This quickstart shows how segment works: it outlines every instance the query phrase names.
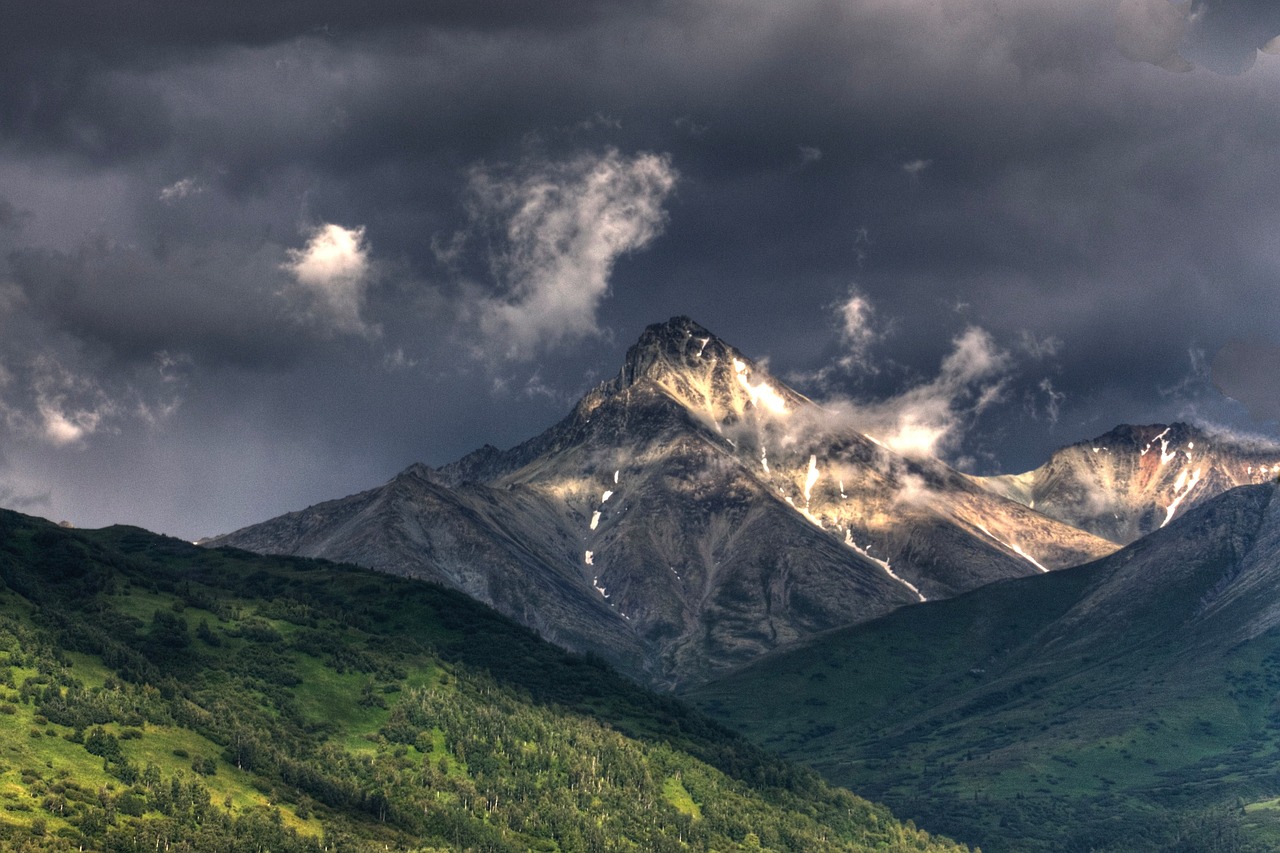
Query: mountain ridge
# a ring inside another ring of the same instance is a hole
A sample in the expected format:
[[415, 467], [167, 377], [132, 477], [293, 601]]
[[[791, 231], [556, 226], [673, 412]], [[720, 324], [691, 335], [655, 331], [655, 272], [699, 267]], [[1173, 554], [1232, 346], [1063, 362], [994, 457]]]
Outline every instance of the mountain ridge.
[[[412, 466], [380, 489], [394, 489], [401, 478], [430, 480], [418, 492], [434, 518], [405, 502], [403, 511], [366, 515], [360, 496], [319, 505], [284, 525], [269, 521], [211, 540], [252, 550], [328, 557], [454, 584], [577, 651], [595, 650], [634, 676], [666, 688], [709, 676], [815, 632], [866, 619], [923, 599], [951, 595], [996, 579], [1062, 568], [1113, 550], [1115, 546], [984, 489], [936, 460], [904, 458], [829, 417], [818, 405], [774, 378], [753, 360], [685, 316], [649, 326], [630, 349], [618, 374], [591, 389], [558, 424], [507, 451], [486, 446], [438, 469]], [[601, 627], [602, 604], [615, 614], [613, 626]], [[489, 566], [468, 577], [463, 563]], [[395, 554], [372, 543], [398, 543]]]
[[1263, 483], [1280, 475], [1280, 445], [1243, 441], [1180, 422], [1168, 424], [1120, 425], [1098, 437], [1081, 441], [1055, 451], [1043, 465], [1021, 474], [973, 478], [979, 485], [1059, 520], [1123, 545], [1166, 525], [1175, 517], [1201, 502], [1236, 486]]

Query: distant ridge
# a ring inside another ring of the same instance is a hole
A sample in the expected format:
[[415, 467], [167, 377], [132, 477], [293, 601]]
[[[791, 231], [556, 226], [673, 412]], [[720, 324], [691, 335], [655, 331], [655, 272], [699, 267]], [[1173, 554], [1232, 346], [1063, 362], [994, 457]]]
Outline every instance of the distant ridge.
[[1043, 466], [1022, 474], [975, 479], [997, 493], [1026, 504], [1047, 515], [1120, 544], [1127, 544], [1157, 529], [1198, 504], [1236, 486], [1274, 481], [1280, 474], [1280, 446], [1240, 441], [1179, 422], [1141, 426], [1121, 425], [1094, 439], [1080, 442], [1056, 451]]

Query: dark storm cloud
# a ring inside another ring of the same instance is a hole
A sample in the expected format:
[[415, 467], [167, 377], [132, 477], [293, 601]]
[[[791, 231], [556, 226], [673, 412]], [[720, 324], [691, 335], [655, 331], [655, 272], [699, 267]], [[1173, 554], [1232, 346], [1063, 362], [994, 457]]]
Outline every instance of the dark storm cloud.
[[1280, 363], [1280, 345], [1273, 341], [1248, 341], [1231, 339], [1214, 355], [1211, 367], [1213, 384], [1223, 393], [1245, 405], [1257, 421], [1264, 422], [1280, 422], [1280, 381], [1276, 374], [1276, 365]]
[[186, 49], [228, 44], [263, 45], [315, 32], [355, 33], [409, 26], [430, 26], [467, 29], [559, 29], [576, 27], [622, 4], [585, 0], [551, 0], [547, 2], [510, 4], [501, 0], [376, 0], [357, 4], [333, 1], [264, 3], [245, 0], [196, 0], [179, 4], [153, 0], [123, 0], [104, 6], [86, 5], [75, 0], [50, 0], [34, 11], [26, 4], [11, 2], [0, 4], [7, 25], [0, 42], [8, 52], [66, 50], [113, 55], [149, 47]]
[[[133, 521], [197, 536], [374, 484], [415, 459], [440, 464], [482, 443], [512, 444], [554, 421], [588, 385], [611, 374], [643, 325], [685, 312], [772, 366], [888, 418], [929, 402], [946, 451], [979, 467], [1029, 468], [1053, 447], [1129, 421], [1240, 412], [1213, 390], [1188, 353], [1273, 337], [1280, 205], [1269, 176], [1280, 135], [1280, 60], [1267, 53], [1270, 5], [1125, 0], [922, 3], [566, 3], [322, 3], [53, 5], [8, 11], [0, 46], [0, 402], [8, 441], [0, 485], [15, 495], [51, 494], [50, 511], [85, 524], [116, 519], [108, 500], [86, 497], [85, 483], [127, 482]], [[1001, 369], [951, 395], [940, 371], [961, 341], [982, 341]], [[865, 301], [868, 334], [849, 328], [850, 293]]]

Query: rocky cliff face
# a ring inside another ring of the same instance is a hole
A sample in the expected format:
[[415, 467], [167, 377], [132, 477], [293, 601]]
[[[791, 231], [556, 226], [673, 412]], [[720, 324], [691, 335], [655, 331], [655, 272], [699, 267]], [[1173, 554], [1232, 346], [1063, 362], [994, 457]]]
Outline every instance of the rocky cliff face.
[[1280, 476], [1280, 447], [1254, 445], [1211, 434], [1183, 423], [1138, 426], [1122, 425], [1095, 439], [1071, 445], [1055, 453], [1045, 465], [1024, 474], [974, 479], [992, 492], [1016, 500], [1042, 513], [1120, 544], [1127, 544], [1162, 527], [1189, 509], [1236, 486], [1269, 482]]
[[378, 489], [281, 517], [213, 541], [252, 550], [327, 557], [436, 581], [465, 590], [573, 650], [598, 652], [626, 672], [657, 685], [671, 687], [698, 681], [818, 632], [867, 619], [927, 598], [944, 597], [996, 580], [1073, 565], [1113, 551], [1114, 545], [988, 490], [935, 460], [906, 460], [856, 432], [829, 425], [821, 409], [692, 320], [677, 318], [648, 328], [628, 353], [619, 375], [588, 393], [562, 422], [510, 451], [485, 447], [437, 471], [416, 465]]

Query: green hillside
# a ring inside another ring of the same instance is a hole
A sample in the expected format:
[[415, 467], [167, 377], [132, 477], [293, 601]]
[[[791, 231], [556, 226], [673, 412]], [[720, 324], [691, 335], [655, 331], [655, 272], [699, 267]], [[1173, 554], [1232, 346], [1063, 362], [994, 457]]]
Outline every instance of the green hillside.
[[1248, 619], [1272, 611], [1275, 585], [1247, 585], [1279, 565], [1274, 553], [1272, 488], [1260, 486], [1195, 512], [1180, 529], [1091, 566], [992, 585], [959, 598], [901, 610], [875, 622], [830, 634], [799, 650], [776, 656], [691, 694], [701, 707], [761, 743], [936, 829], [991, 851], [1259, 851], [1280, 849], [1280, 630], [1273, 628], [1249, 637]]
[[673, 700], [643, 691], [594, 661], [573, 658], [462, 595], [424, 584], [327, 563], [200, 548], [131, 528], [73, 531], [0, 510], [0, 847], [23, 850], [581, 850], [962, 850], [892, 818], [888, 812], [759, 751]]

